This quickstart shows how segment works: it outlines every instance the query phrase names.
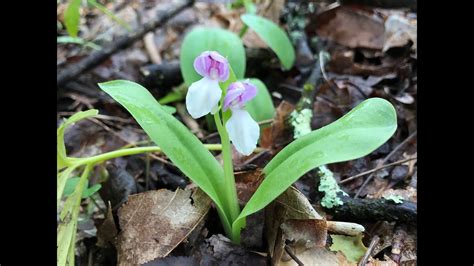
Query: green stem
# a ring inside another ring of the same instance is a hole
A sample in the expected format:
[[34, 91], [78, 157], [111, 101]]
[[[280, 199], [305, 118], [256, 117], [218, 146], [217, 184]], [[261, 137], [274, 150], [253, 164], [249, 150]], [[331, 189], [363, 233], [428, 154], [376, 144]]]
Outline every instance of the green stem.
[[[150, 146], [148, 147], [141, 147], [122, 149], [102, 154], [86, 158], [74, 158], [68, 157], [69, 161], [71, 159], [77, 164], [83, 165], [84, 164], [95, 164], [115, 158], [124, 156], [128, 156], [138, 154], [152, 152], [159, 152], [162, 150], [157, 146]], [[222, 145], [220, 144], [203, 144], [209, 150], [222, 150]]]
[[[229, 136], [222, 123], [218, 111], [214, 116], [215, 122], [221, 139], [222, 151], [224, 167], [225, 198], [228, 208], [230, 212], [231, 223], [239, 216], [240, 210], [235, 183], [233, 168], [232, 155]], [[235, 242], [235, 237], [232, 235], [230, 235], [231, 239]]]
[[248, 27], [245, 23], [243, 27], [240, 31], [239, 34], [239, 38], [243, 39], [242, 38], [247, 31], [248, 29]]

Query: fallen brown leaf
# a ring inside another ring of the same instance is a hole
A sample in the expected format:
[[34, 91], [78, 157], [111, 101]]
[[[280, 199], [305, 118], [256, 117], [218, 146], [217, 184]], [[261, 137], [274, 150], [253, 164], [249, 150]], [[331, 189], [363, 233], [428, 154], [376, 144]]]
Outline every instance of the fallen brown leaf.
[[286, 120], [288, 116], [294, 109], [294, 105], [286, 101], [282, 101], [276, 109], [276, 113], [273, 122], [271, 126], [264, 129], [260, 140], [260, 146], [268, 149], [272, 149], [274, 154], [276, 154], [277, 150], [283, 146], [290, 139], [292, 139], [290, 135], [292, 131], [289, 126]]
[[[303, 247], [299, 247], [293, 251], [298, 258], [304, 265], [319, 266], [354, 266], [358, 264], [349, 262], [341, 252], [332, 252], [323, 247], [307, 249], [304, 249]], [[294, 266], [298, 265], [294, 260], [290, 260], [288, 261], [283, 261], [279, 263], [279, 266]]]
[[364, 10], [353, 8], [349, 6], [340, 6], [326, 11], [318, 15], [316, 19], [316, 31], [319, 36], [326, 38], [345, 46], [352, 48], [366, 48], [380, 50], [384, 47], [384, 23], [383, 19], [375, 15]]
[[186, 238], [203, 219], [210, 209], [211, 201], [202, 191], [198, 189], [193, 193], [189, 190], [184, 190], [178, 189], [174, 192], [164, 189], [154, 191], [150, 191], [130, 196], [128, 202], [121, 207], [118, 212], [120, 224], [122, 231], [119, 235], [117, 241], [118, 265], [133, 265], [142, 264], [157, 258], [161, 258], [166, 256], [180, 243]]
[[290, 187], [270, 205], [265, 210], [265, 225], [267, 241], [273, 264], [278, 264], [282, 259], [287, 261], [288, 257], [284, 249], [287, 240], [291, 242], [291, 247], [295, 248], [302, 246], [306, 249], [324, 247], [326, 243], [327, 233], [327, 227], [326, 222], [321, 215], [317, 213], [304, 195], [295, 188]]

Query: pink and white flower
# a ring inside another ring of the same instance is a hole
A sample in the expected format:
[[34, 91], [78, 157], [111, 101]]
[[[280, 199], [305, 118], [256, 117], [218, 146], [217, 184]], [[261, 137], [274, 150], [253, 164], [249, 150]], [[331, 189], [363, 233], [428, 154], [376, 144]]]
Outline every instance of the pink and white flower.
[[189, 113], [194, 119], [199, 118], [209, 113], [214, 114], [217, 110], [218, 104], [222, 94], [222, 92], [219, 86], [219, 82], [225, 82], [229, 77], [229, 68], [227, 59], [215, 51], [205, 51], [196, 58], [193, 65], [197, 73], [204, 77], [200, 80], [192, 83], [188, 90], [186, 97], [186, 106]]
[[229, 85], [224, 101], [223, 109], [224, 111], [230, 108], [232, 114], [225, 126], [228, 132], [230, 139], [238, 152], [244, 155], [250, 155], [256, 147], [260, 133], [260, 129], [258, 124], [244, 108], [246, 102], [247, 102], [254, 98], [257, 94], [257, 87], [248, 81], [243, 82], [235, 82]]

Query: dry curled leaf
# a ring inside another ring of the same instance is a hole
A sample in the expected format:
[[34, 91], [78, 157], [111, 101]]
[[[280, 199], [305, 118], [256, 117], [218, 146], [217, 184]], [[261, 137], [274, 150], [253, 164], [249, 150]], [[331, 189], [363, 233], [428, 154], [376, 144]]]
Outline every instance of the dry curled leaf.
[[118, 265], [135, 265], [142, 264], [157, 258], [165, 257], [195, 229], [209, 211], [211, 204], [211, 200], [198, 188], [192, 195], [192, 191], [179, 189], [174, 192], [164, 189], [155, 191], [150, 191], [130, 196], [127, 203], [122, 206], [118, 212], [119, 219], [122, 232], [119, 234], [117, 243], [118, 259]]
[[108, 247], [110, 242], [111, 244], [115, 243], [115, 236], [116, 238], [118, 232], [113, 216], [112, 211], [112, 207], [110, 202], [108, 202], [108, 206], [106, 216], [104, 220], [101, 224], [97, 229], [97, 246], [102, 247]]
[[372, 13], [359, 9], [348, 6], [340, 6], [319, 14], [316, 19], [316, 31], [319, 36], [326, 38], [345, 46], [352, 48], [364, 48], [380, 50], [384, 47], [384, 22], [382, 18], [376, 16]]
[[263, 129], [262, 135], [260, 141], [260, 145], [262, 148], [273, 149], [273, 152], [276, 154], [278, 148], [280, 148], [290, 139], [292, 139], [290, 135], [292, 131], [289, 126], [286, 120], [288, 116], [294, 109], [294, 105], [286, 101], [282, 101], [276, 109], [274, 120], [272, 123], [271, 127], [267, 127]]
[[410, 20], [397, 14], [389, 16], [385, 22], [385, 42], [383, 48], [384, 52], [393, 47], [401, 47], [405, 45], [411, 41], [413, 43], [412, 50], [416, 50], [417, 44], [417, 20]]
[[312, 249], [325, 246], [327, 235], [327, 227], [326, 222], [321, 215], [317, 213], [304, 195], [295, 188], [290, 187], [269, 206], [265, 210], [265, 221], [267, 233], [266, 233], [269, 250], [273, 263], [277, 264], [282, 260], [288, 260], [284, 248], [287, 240], [291, 242], [291, 247], [296, 250], [300, 247], [307, 249]]

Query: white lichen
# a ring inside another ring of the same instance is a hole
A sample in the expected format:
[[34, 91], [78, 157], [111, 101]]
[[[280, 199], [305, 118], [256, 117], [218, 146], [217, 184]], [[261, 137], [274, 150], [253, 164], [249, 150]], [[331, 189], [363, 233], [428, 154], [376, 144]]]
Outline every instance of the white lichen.
[[334, 208], [332, 207], [343, 205], [343, 201], [338, 197], [338, 193], [342, 193], [344, 195], [349, 195], [342, 190], [341, 190], [334, 178], [333, 173], [325, 166], [320, 166], [318, 169], [318, 173], [320, 177], [320, 183], [318, 189], [321, 193], [322, 191], [325, 195], [321, 201], [321, 205], [326, 208]]
[[311, 132], [312, 131], [311, 126], [311, 121], [313, 113], [310, 109], [304, 109], [300, 111], [293, 111], [290, 116], [290, 122], [294, 130], [294, 139], [298, 139], [298, 138]]
[[402, 204], [404, 199], [402, 196], [398, 195], [396, 195], [392, 194], [392, 195], [383, 196], [384, 199], [390, 200], [397, 204]]

